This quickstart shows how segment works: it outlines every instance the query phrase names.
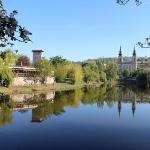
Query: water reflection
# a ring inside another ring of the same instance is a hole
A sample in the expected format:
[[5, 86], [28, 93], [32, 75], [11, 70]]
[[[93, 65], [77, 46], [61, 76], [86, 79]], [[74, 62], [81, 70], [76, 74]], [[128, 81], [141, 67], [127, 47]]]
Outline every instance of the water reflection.
[[118, 116], [121, 117], [121, 113], [123, 108], [122, 104], [127, 103], [131, 104], [131, 108], [133, 116], [134, 117], [136, 110], [136, 104], [139, 103], [150, 103], [150, 94], [149, 90], [144, 90], [133, 88], [135, 89], [124, 87], [116, 87], [110, 88], [105, 85], [99, 88], [86, 88], [63, 92], [53, 92], [41, 94], [28, 94], [12, 95], [8, 95], [0, 94], [0, 126], [4, 126], [13, 122], [13, 112], [16, 111], [21, 113], [25, 113], [30, 109], [32, 109], [31, 123], [40, 123], [44, 121], [54, 115], [55, 116], [59, 116], [66, 112], [65, 111], [66, 107], [72, 108], [76, 108], [80, 106], [81, 104], [86, 105], [92, 105], [96, 104], [99, 109], [103, 109], [104, 106], [108, 106], [110, 108], [114, 106], [115, 105], [117, 105], [118, 112]]

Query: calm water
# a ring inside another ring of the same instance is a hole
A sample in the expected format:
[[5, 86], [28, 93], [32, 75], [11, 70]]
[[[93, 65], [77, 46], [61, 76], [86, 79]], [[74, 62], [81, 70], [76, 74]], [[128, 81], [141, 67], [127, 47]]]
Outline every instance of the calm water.
[[146, 90], [142, 90], [119, 87], [109, 88], [105, 86], [100, 88], [93, 88], [63, 92], [53, 92], [45, 94], [19, 95], [5, 95], [1, 94], [0, 99], [0, 150], [101, 150], [150, 150], [150, 91]]

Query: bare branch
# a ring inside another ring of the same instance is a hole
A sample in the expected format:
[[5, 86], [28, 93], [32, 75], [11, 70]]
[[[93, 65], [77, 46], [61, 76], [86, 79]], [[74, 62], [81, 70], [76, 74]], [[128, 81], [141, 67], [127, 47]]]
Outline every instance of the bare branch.
[[116, 0], [116, 2], [120, 5], [126, 5], [128, 2], [133, 1], [134, 1], [137, 6], [141, 5], [142, 4], [142, 0]]

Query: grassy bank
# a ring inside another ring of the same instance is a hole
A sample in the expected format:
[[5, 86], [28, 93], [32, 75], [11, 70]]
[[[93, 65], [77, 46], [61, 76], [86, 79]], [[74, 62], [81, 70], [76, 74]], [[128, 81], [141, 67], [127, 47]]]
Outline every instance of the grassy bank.
[[20, 94], [35, 93], [55, 91], [62, 91], [74, 89], [85, 87], [92, 86], [99, 86], [103, 84], [104, 83], [88, 84], [78, 84], [74, 85], [61, 83], [56, 83], [58, 84], [53, 85], [55, 86], [51, 85], [42, 85], [36, 86], [38, 85], [28, 86], [11, 86], [8, 88], [4, 87], [0, 87], [0, 93], [9, 94]]

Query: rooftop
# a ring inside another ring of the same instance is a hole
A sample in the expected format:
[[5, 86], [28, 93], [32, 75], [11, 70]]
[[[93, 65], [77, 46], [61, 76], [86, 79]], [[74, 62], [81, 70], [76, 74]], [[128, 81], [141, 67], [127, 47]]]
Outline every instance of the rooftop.
[[32, 67], [20, 66], [16, 66], [14, 67], [9, 67], [13, 70], [21, 70], [32, 71], [36, 71], [36, 68]]
[[32, 52], [45, 52], [42, 50], [32, 50]]

